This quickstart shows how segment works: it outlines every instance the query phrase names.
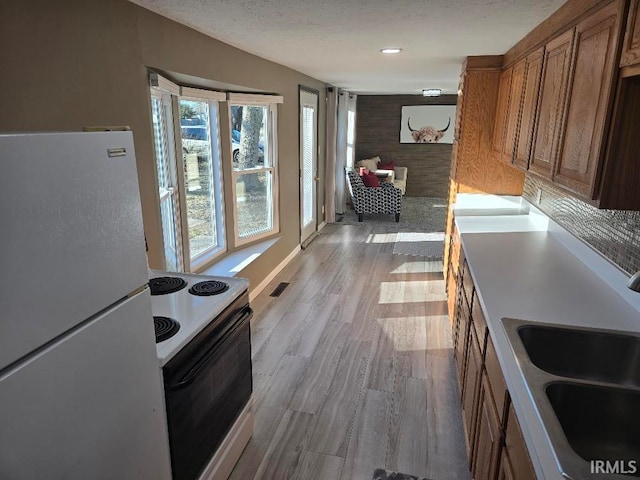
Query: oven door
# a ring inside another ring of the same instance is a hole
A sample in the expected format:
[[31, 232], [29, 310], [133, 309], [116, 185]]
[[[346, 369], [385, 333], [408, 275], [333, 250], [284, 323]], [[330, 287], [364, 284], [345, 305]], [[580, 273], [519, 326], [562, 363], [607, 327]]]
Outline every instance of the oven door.
[[192, 480], [198, 478], [251, 396], [252, 384], [250, 323], [253, 313], [248, 303], [246, 292], [209, 325], [172, 359], [163, 369], [173, 480]]

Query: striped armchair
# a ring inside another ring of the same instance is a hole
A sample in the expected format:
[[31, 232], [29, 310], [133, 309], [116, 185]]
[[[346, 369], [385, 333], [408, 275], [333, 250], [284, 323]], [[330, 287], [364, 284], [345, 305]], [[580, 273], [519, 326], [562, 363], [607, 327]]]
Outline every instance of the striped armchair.
[[353, 206], [358, 216], [358, 220], [362, 223], [364, 214], [395, 214], [395, 221], [399, 222], [402, 205], [402, 191], [391, 183], [382, 182], [380, 188], [374, 187], [366, 187], [363, 182], [358, 173], [352, 169], [346, 169], [349, 190], [351, 195]]

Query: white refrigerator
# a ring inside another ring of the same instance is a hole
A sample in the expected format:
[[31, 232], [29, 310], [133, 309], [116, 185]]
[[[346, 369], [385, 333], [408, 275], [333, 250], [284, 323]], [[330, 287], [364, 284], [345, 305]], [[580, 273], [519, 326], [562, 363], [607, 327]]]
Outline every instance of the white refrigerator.
[[96, 133], [56, 133], [0, 135], [0, 479], [162, 480], [171, 478], [169, 453], [161, 376], [156, 355], [155, 341], [133, 139], [131, 132], [104, 132]]

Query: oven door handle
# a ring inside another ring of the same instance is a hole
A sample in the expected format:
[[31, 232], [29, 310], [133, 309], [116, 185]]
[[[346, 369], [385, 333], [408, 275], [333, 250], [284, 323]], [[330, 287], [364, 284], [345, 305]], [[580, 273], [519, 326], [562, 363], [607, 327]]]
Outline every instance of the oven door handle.
[[216, 354], [220, 347], [232, 337], [246, 322], [252, 318], [253, 314], [251, 307], [246, 306], [236, 315], [233, 320], [229, 322], [229, 326], [218, 341], [216, 341], [206, 354], [193, 365], [182, 378], [173, 383], [168, 387], [173, 391], [182, 389], [193, 383], [212, 357]]

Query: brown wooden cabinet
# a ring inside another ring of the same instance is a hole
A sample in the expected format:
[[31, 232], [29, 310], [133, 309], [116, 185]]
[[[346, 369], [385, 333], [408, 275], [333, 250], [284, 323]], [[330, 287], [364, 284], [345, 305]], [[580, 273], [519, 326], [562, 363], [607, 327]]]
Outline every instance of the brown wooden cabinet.
[[513, 477], [519, 480], [535, 480], [536, 476], [524, 440], [517, 417], [512, 405], [510, 403], [506, 420], [504, 450], [508, 459], [513, 473]]
[[460, 237], [456, 228], [453, 224], [453, 231], [449, 239], [450, 244], [448, 250], [448, 260], [445, 264], [444, 274], [447, 281], [446, 285], [448, 296], [448, 309], [450, 321], [453, 324], [455, 317], [455, 304], [457, 293], [457, 279], [460, 262], [461, 248]]
[[[531, 53], [503, 71], [512, 95], [517, 95], [519, 81], [515, 71], [526, 60], [519, 119], [509, 118], [509, 95], [505, 95], [498, 104], [498, 110], [507, 112], [504, 122], [494, 133], [494, 149], [501, 140], [503, 148], [511, 149], [507, 140], [516, 131], [513, 164], [544, 177], [571, 194], [600, 208], [628, 210], [640, 210], [640, 169], [637, 165], [640, 157], [640, 137], [637, 133], [640, 115], [640, 0], [615, 0], [604, 2], [575, 17], [566, 30], [547, 41], [545, 47]], [[535, 85], [541, 68], [542, 73], [539, 89]], [[619, 69], [618, 56], [625, 67]]]
[[508, 101], [506, 124], [502, 154], [502, 160], [506, 163], [511, 164], [515, 155], [516, 142], [518, 133], [522, 96], [524, 91], [524, 87], [526, 68], [526, 58], [514, 65], [513, 70]]
[[471, 466], [475, 453], [476, 445], [475, 439], [478, 411], [478, 395], [482, 373], [482, 357], [474, 329], [472, 326], [469, 330], [469, 339], [467, 343], [467, 363], [465, 371], [464, 387], [462, 393], [462, 406], [464, 425], [467, 441], [468, 458]]
[[504, 449], [501, 454], [500, 461], [498, 467], [497, 480], [516, 480], [516, 477], [514, 475], [509, 458]]
[[616, 53], [619, 41], [620, 20], [618, 14], [619, 2], [613, 2], [578, 24], [575, 29], [575, 42], [572, 69], [560, 155], [556, 165], [553, 178], [554, 182], [583, 197], [592, 199], [596, 185], [596, 176], [606, 143], [605, 134], [606, 121], [612, 97], [612, 84], [617, 70]]
[[640, 0], [632, 0], [627, 21], [626, 29], [620, 66], [625, 67], [640, 64]]
[[536, 478], [517, 419], [511, 403], [506, 384], [479, 300], [480, 296], [473, 282], [467, 261], [462, 257], [459, 269], [456, 297], [455, 319], [453, 323], [454, 355], [461, 399], [462, 416], [470, 470], [475, 480], [513, 479], [532, 480]]
[[498, 415], [490, 395], [490, 389], [487, 375], [482, 375], [481, 384], [478, 396], [478, 420], [472, 471], [474, 480], [494, 479], [495, 475], [500, 458], [499, 458], [502, 439], [502, 430]]
[[458, 382], [461, 395], [464, 395], [465, 380], [467, 364], [467, 359], [470, 324], [469, 310], [462, 292], [462, 288], [460, 285], [457, 296], [458, 298], [457, 304], [455, 326], [455, 347], [454, 354], [456, 362], [456, 368], [458, 375]]
[[485, 368], [491, 388], [491, 394], [501, 423], [504, 423], [506, 406], [508, 402], [508, 392], [506, 384], [491, 337], [489, 336], [486, 341], [485, 364]]
[[558, 150], [564, 115], [564, 108], [570, 72], [574, 33], [571, 29], [550, 42], [546, 46], [544, 57], [540, 97], [538, 105], [537, 119], [532, 152], [529, 165], [530, 170], [551, 180]]
[[520, 111], [520, 118], [518, 124], [516, 143], [513, 161], [514, 165], [525, 170], [529, 168], [529, 160], [531, 153], [537, 106], [538, 102], [544, 54], [544, 48], [540, 48], [525, 59], [526, 68], [524, 74], [523, 90]]
[[509, 110], [509, 98], [511, 91], [511, 84], [513, 76], [513, 68], [508, 68], [501, 73], [498, 94], [493, 135], [492, 148], [494, 153], [498, 159], [502, 160], [506, 138], [507, 130], [507, 125]]

